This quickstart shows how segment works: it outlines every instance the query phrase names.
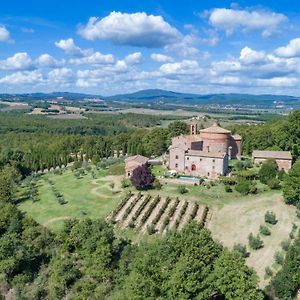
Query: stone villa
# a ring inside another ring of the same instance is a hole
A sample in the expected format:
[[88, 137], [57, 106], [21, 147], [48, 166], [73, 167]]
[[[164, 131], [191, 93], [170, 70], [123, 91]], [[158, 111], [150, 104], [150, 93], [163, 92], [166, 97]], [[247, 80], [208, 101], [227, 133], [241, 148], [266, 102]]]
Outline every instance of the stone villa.
[[136, 156], [132, 156], [125, 159], [125, 173], [126, 177], [130, 178], [131, 177], [134, 170], [139, 167], [144, 165], [148, 164], [148, 158], [141, 155], [134, 155]]
[[292, 163], [292, 156], [290, 151], [262, 151], [254, 150], [252, 156], [254, 163], [259, 164], [264, 162], [269, 159], [274, 159], [276, 162], [278, 169], [281, 170], [287, 171], [291, 169]]
[[228, 160], [231, 159], [240, 158], [241, 154], [241, 136], [237, 135], [232, 135], [230, 131], [223, 128], [215, 123], [211, 127], [198, 131], [197, 122], [190, 124], [190, 135], [181, 135], [173, 138], [171, 146], [169, 148], [169, 169], [179, 173], [197, 177], [204, 177], [214, 179], [221, 175], [226, 175], [228, 172]]

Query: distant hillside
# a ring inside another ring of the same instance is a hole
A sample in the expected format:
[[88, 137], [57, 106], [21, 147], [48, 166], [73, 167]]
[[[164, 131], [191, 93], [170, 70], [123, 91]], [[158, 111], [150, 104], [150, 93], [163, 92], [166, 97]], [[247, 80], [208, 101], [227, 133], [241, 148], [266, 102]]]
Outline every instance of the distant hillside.
[[126, 102], [131, 106], [144, 104], [145, 105], [150, 105], [154, 107], [160, 107], [173, 105], [200, 106], [205, 106], [212, 105], [244, 107], [250, 106], [254, 107], [267, 108], [281, 107], [290, 108], [300, 108], [300, 97], [289, 96], [285, 95], [276, 95], [266, 94], [262, 95], [240, 94], [210, 94], [204, 95], [188, 93], [182, 93], [158, 89], [149, 89], [127, 94], [122, 94], [104, 97], [99, 95], [93, 95], [81, 93], [58, 92], [48, 93], [33, 93], [13, 95], [11, 94], [0, 94], [0, 99], [4, 99], [14, 101], [24, 101], [53, 100], [59, 97], [69, 101], [81, 101], [85, 98], [100, 98], [112, 103], [113, 101], [123, 102], [126, 106]]
[[181, 93], [163, 90], [155, 89], [148, 90], [144, 90], [129, 94], [124, 94], [107, 97], [105, 98], [112, 100], [119, 100], [134, 102], [138, 100], [142, 102], [144, 101], [151, 102], [155, 101], [158, 102], [178, 104], [201, 105], [213, 104], [228, 105], [232, 105], [239, 104], [246, 105], [271, 106], [283, 104], [284, 105], [293, 105], [300, 106], [300, 98], [291, 96], [281, 95], [272, 95], [268, 94], [262, 95], [240, 94], [213, 94], [201, 95], [197, 94]]

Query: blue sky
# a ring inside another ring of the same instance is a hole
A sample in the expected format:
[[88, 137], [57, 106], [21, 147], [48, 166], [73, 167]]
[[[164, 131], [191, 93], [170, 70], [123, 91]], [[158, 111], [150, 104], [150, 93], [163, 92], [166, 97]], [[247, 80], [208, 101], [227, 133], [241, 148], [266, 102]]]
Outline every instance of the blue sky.
[[66, 91], [81, 92], [108, 95], [150, 88], [159, 88], [177, 91], [203, 93], [268, 93], [300, 95], [300, 4], [295, 1], [203, 1], [187, 0], [107, 1], [83, 0], [64, 1], [60, 0], [28, 1], [10, 0], [0, 5], [0, 91], [9, 93]]

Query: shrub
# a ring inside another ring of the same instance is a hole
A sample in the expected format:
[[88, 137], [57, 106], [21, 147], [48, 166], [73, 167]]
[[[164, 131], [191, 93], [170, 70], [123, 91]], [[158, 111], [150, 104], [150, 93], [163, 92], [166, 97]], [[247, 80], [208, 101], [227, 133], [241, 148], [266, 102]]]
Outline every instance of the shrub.
[[236, 191], [243, 195], [253, 194], [257, 193], [257, 190], [256, 183], [248, 180], [242, 180], [244, 181], [240, 181], [235, 187]]
[[286, 176], [286, 172], [282, 169], [278, 172], [278, 176], [277, 174], [279, 180], [282, 181], [284, 180]]
[[183, 185], [179, 185], [178, 187], [178, 191], [180, 194], [184, 194], [188, 192], [187, 188]]
[[265, 222], [270, 224], [274, 225], [279, 221], [277, 221], [275, 213], [270, 211], [267, 211], [264, 218], [265, 218]]
[[155, 225], [151, 224], [147, 226], [147, 233], [150, 235], [152, 235], [156, 233]]
[[273, 276], [273, 272], [271, 268], [270, 267], [266, 267], [265, 270], [265, 272], [266, 276], [271, 277]]
[[162, 185], [158, 179], [155, 179], [153, 183], [153, 188], [157, 190], [161, 190], [162, 186]]
[[255, 236], [251, 233], [250, 234], [248, 237], [249, 244], [250, 248], [254, 250], [259, 250], [257, 249], [263, 248], [264, 245], [262, 240], [261, 240], [259, 235]]
[[282, 188], [281, 187], [280, 180], [276, 178], [271, 178], [273, 179], [269, 179], [267, 182], [267, 184], [270, 188], [270, 189], [274, 190]]
[[285, 240], [281, 242], [281, 246], [284, 251], [288, 251], [288, 250], [290, 246], [291, 242], [288, 238], [287, 240]]
[[274, 258], [277, 264], [282, 265], [283, 265], [284, 261], [284, 257], [282, 253], [278, 251], [277, 251], [274, 256]]
[[263, 163], [259, 171], [259, 178], [262, 183], [267, 184], [267, 182], [271, 179], [272, 179], [276, 178], [277, 174], [277, 166], [275, 160], [268, 160], [264, 163]]
[[248, 254], [246, 246], [238, 243], [239, 244], [234, 244], [233, 250], [239, 252], [245, 259], [248, 255]]
[[271, 232], [267, 226], [261, 225], [260, 226], [259, 232], [263, 235], [267, 236], [271, 235]]
[[231, 189], [230, 185], [226, 184], [225, 186], [225, 190], [227, 193], [231, 193], [232, 191], [232, 187]]
[[131, 184], [130, 185], [130, 180], [123, 178], [125, 179], [122, 179], [121, 183], [121, 187], [124, 188], [126, 188], [130, 186]]

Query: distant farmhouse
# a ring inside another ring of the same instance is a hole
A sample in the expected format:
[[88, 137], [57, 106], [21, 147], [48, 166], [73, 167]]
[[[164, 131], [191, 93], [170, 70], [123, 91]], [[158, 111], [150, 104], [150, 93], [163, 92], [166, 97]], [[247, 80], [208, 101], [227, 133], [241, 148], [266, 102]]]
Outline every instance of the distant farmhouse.
[[173, 138], [171, 146], [169, 148], [169, 168], [179, 173], [199, 177], [206, 177], [211, 179], [215, 179], [220, 175], [226, 175], [228, 172], [228, 159], [241, 158], [241, 136], [237, 135], [232, 135], [230, 131], [223, 128], [215, 123], [211, 127], [198, 131], [197, 123], [195, 122], [190, 125], [190, 135], [181, 135]]
[[292, 163], [292, 157], [291, 152], [287, 151], [261, 151], [255, 150], [252, 155], [253, 161], [257, 164], [262, 163], [269, 159], [274, 159], [276, 162], [277, 166], [279, 170], [285, 170], [286, 172], [291, 169]]
[[147, 165], [149, 160], [148, 158], [141, 155], [134, 155], [136, 156], [127, 157], [129, 158], [125, 159], [125, 173], [126, 177], [130, 178], [132, 175], [134, 170], [139, 167], [145, 165]]

